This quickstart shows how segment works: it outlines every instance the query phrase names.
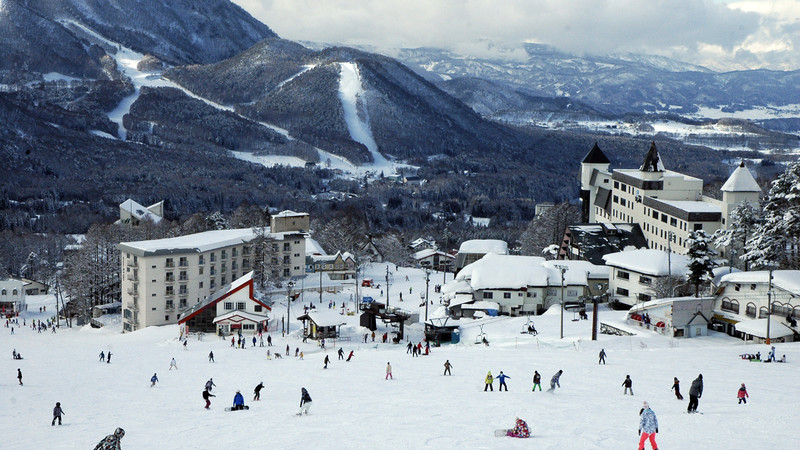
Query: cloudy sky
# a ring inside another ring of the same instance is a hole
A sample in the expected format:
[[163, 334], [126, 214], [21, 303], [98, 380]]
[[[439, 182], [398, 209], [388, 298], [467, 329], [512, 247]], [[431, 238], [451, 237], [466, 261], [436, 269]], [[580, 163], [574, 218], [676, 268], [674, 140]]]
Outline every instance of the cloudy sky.
[[721, 70], [763, 68], [800, 70], [800, 0], [420, 0], [233, 0], [286, 39], [355, 45], [369, 45], [391, 55], [391, 49], [427, 46], [449, 49], [465, 55], [484, 56], [501, 54], [508, 58], [520, 57], [519, 45], [525, 42], [545, 43], [565, 51], [579, 54], [638, 53], [664, 56]]

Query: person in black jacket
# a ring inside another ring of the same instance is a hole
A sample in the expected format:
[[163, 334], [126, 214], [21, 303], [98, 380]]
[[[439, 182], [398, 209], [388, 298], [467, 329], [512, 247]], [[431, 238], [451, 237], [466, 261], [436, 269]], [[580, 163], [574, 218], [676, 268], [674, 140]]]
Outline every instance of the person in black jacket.
[[303, 414], [307, 414], [312, 402], [312, 400], [307, 390], [303, 387], [301, 390], [300, 411], [296, 414], [299, 416]]
[[673, 389], [678, 400], [683, 400], [683, 396], [680, 392], [680, 388], [679, 381], [676, 376], [675, 378], [674, 376], [674, 382], [672, 387], [672, 391]]
[[57, 402], [53, 410], [53, 419], [50, 426], [54, 426], [57, 419], [59, 425], [63, 424], [62, 423], [62, 419], [61, 417], [63, 413], [64, 415], [63, 409], [62, 411], [61, 406], [60, 402]]
[[260, 392], [264, 387], [263, 382], [261, 382], [255, 387], [254, 391], [255, 395], [253, 400], [256, 401], [260, 401]]
[[210, 399], [210, 397], [215, 397], [215, 395], [211, 394], [208, 389], [204, 389], [202, 396], [206, 402], [205, 409], [209, 409], [211, 404]]
[[701, 399], [703, 388], [703, 377], [700, 373], [697, 378], [693, 381], [689, 392], [690, 400], [688, 405], [687, 412], [692, 413], [697, 413], [698, 401], [700, 397]]
[[632, 381], [630, 377], [630, 375], [626, 375], [626, 377], [622, 384], [625, 388], [624, 391], [624, 395], [628, 393], [629, 389], [630, 391], [630, 395], [634, 395], [632, 389]]

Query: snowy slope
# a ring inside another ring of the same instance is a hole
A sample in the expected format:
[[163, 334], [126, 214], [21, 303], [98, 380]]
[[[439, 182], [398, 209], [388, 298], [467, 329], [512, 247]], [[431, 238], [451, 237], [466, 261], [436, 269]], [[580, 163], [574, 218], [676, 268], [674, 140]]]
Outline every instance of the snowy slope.
[[[462, 331], [462, 344], [433, 348], [432, 355], [412, 359], [403, 345], [365, 343], [355, 316], [349, 316], [345, 334], [353, 340], [327, 345], [332, 364], [323, 371], [324, 351], [297, 338], [298, 323], [287, 340], [274, 332], [275, 349], [300, 348], [306, 357], [266, 360], [266, 348], [232, 349], [228, 340], [207, 336], [201, 341], [192, 335], [184, 352], [178, 341], [178, 326], [155, 327], [123, 335], [117, 329], [63, 328], [56, 334], [35, 332], [29, 329], [0, 329], [0, 354], [5, 362], [0, 380], [0, 433], [3, 449], [87, 449], [120, 425], [126, 430], [122, 448], [212, 449], [265, 447], [287, 449], [461, 449], [470, 448], [611, 449], [636, 448], [639, 409], [643, 400], [648, 400], [659, 419], [658, 442], [661, 448], [796, 449], [790, 429], [800, 416], [796, 408], [798, 389], [793, 382], [800, 376], [800, 344], [777, 344], [778, 354], [787, 354], [788, 364], [750, 363], [737, 357], [742, 353], [767, 352], [767, 346], [747, 344], [723, 335], [679, 340], [644, 332], [632, 337], [601, 336], [598, 342], [590, 341], [591, 321], [572, 322], [572, 313], [566, 314], [565, 339], [559, 339], [559, 310], [552, 310], [533, 318], [539, 337], [519, 333], [527, 323], [525, 318], [489, 318], [479, 321], [468, 320]], [[425, 290], [424, 274], [417, 270], [401, 268], [392, 274], [391, 304], [419, 312], [419, 293]], [[512, 427], [515, 415], [527, 420], [534, 436], [529, 440], [493, 437], [493, 429]], [[690, 384], [699, 372], [704, 375], [705, 387], [697, 415], [685, 414]], [[556, 394], [530, 391], [533, 370], [541, 372], [544, 386], [558, 369], [565, 370]], [[509, 392], [483, 392], [483, 380], [488, 370], [509, 374]], [[324, 293], [324, 303], [318, 303], [316, 293], [306, 293], [300, 301], [326, 308], [328, 301], [350, 301], [353, 285], [334, 297]], [[34, 297], [24, 319], [44, 318], [52, 314], [35, 312], [42, 303], [53, 309], [52, 297]], [[296, 417], [301, 387], [306, 387], [314, 401], [308, 417]], [[232, 413], [222, 411], [239, 388], [251, 410]], [[211, 411], [203, 410], [202, 387], [211, 376], [216, 384]], [[51, 411], [58, 400], [66, 413], [63, 426], [50, 427]], [[751, 396], [747, 405], [736, 405], [735, 393], [741, 382], [746, 383]], [[385, 265], [372, 265], [365, 274], [385, 286]], [[670, 391], [673, 376], [679, 377], [686, 400], [678, 402]], [[627, 373], [632, 377], [635, 396], [623, 396], [621, 384]], [[350, 363], [338, 361], [335, 349], [339, 345], [356, 355]], [[266, 386], [260, 402], [252, 402], [252, 389], [262, 380]], [[473, 344], [482, 323], [491, 346]], [[624, 313], [601, 310], [601, 320], [621, 320]], [[608, 365], [596, 365], [599, 348], [606, 348]], [[110, 364], [98, 362], [100, 350], [114, 353]], [[420, 341], [421, 327], [415, 324], [408, 332], [414, 342]], [[446, 358], [453, 364], [453, 377], [441, 376]], [[380, 289], [364, 288], [359, 293], [381, 299]], [[383, 380], [387, 361], [392, 363], [394, 381]], [[432, 284], [441, 282], [441, 274], [431, 275], [431, 296], [439, 308]], [[276, 303], [273, 316], [286, 316], [286, 307]], [[11, 361], [12, 348], [22, 353], [24, 361]], [[157, 371], [160, 382], [150, 389], [149, 378]], [[24, 386], [17, 386], [16, 368], [24, 374]], [[176, 358], [179, 370], [167, 370], [172, 357]], [[216, 363], [208, 363], [208, 351], [214, 351]]]
[[368, 116], [366, 115], [367, 109], [364, 104], [365, 100], [364, 93], [357, 64], [353, 62], [341, 62], [340, 67], [339, 97], [343, 106], [345, 120], [352, 139], [366, 146], [373, 158], [372, 166], [387, 166], [388, 162], [379, 151], [370, 128]]

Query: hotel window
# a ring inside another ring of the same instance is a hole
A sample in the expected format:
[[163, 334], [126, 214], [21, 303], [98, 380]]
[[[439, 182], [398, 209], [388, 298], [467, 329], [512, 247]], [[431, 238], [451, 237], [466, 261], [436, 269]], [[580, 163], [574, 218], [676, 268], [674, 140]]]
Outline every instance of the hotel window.
[[493, 299], [493, 292], [483, 292], [483, 299]]
[[186, 298], [182, 298], [179, 300], [179, 304], [180, 308], [186, 308], [187, 306], [187, 300]]
[[215, 289], [216, 285], [215, 279], [210, 279], [210, 289]]
[[242, 269], [246, 269], [245, 270], [249, 269], [250, 266], [249, 259], [246, 259], [246, 258], [242, 260]]
[[173, 258], [166, 258], [165, 267], [171, 268], [174, 267], [174, 263]]
[[187, 285], [183, 284], [179, 286], [179, 294], [184, 295], [188, 294], [187, 293]]
[[616, 290], [616, 294], [618, 295], [627, 297], [629, 295], [629, 291], [626, 289], [619, 287], [617, 287]]
[[186, 257], [180, 257], [179, 260], [179, 265], [182, 267], [187, 267], [188, 265], [188, 258]]
[[227, 250], [222, 250], [221, 253], [221, 258], [222, 260], [227, 259]]
[[166, 286], [165, 294], [169, 296], [170, 295], [174, 295], [174, 286], [173, 286], [169, 285], [171, 286]]
[[617, 278], [622, 279], [628, 280], [630, 277], [629, 273], [624, 271], [621, 271], [621, 270], [617, 272]]
[[262, 312], [263, 307], [260, 305], [254, 305], [254, 312]]
[[227, 265], [224, 261], [223, 263], [222, 261], [220, 271], [221, 273], [225, 273], [227, 270]]
[[674, 227], [678, 226], [677, 225], [677, 219], [673, 217], [671, 218], [670, 219], [670, 225]]
[[198, 273], [199, 275], [203, 275], [204, 273], [204, 267], [202, 266], [201, 265], [198, 269]]
[[188, 278], [187, 271], [183, 270], [185, 271], [180, 271], [179, 276], [179, 280], [182, 281], [186, 281]]
[[216, 260], [215, 253], [211, 252], [213, 253], [210, 253], [210, 262], [215, 262]]
[[224, 309], [227, 310], [232, 310], [233, 308], [233, 302], [224, 302]]
[[507, 292], [503, 293], [503, 298], [506, 299], [510, 299], [511, 297], [511, 293]]
[[203, 265], [204, 263], [204, 257], [203, 255], [199, 255], [198, 263], [199, 265]]
[[224, 276], [221, 276], [221, 285], [223, 285], [227, 284], [227, 280], [226, 276], [222, 275]]
[[165, 277], [165, 281], [168, 282], [173, 282], [175, 281], [173, 272], [166, 272]]
[[210, 275], [213, 276], [217, 273], [216, 272], [215, 266], [211, 266], [210, 269]]
[[647, 285], [651, 285], [652, 283], [652, 279], [648, 277], [644, 276], [639, 276], [639, 283], [642, 284]]
[[250, 253], [250, 247], [248, 246], [246, 246], [242, 248], [242, 255], [249, 255]]
[[165, 305], [165, 309], [168, 310], [174, 309], [174, 301], [172, 300], [166, 300]]
[[231, 254], [232, 258], [234, 258], [238, 256], [238, 249], [234, 247], [233, 249], [232, 247]]
[[285, 242], [283, 245], [283, 250], [286, 251], [290, 251], [291, 247], [289, 246], [292, 245], [288, 242]]
[[244, 310], [246, 309], [245, 304], [245, 302], [237, 302], [236, 306], [238, 310]]

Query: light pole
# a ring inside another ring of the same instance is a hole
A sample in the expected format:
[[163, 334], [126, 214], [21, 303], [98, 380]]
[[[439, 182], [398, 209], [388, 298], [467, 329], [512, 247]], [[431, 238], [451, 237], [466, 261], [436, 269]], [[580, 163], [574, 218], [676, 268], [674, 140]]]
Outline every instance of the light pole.
[[599, 309], [598, 306], [598, 300], [603, 295], [598, 292], [603, 288], [603, 284], [599, 283], [594, 286], [599, 295], [594, 295], [592, 299], [593, 301], [593, 308], [592, 339], [593, 341], [597, 340], [597, 336], [598, 314]]
[[670, 297], [674, 297], [673, 282], [671, 274], [671, 243], [675, 241], [676, 239], [675, 233], [671, 231], [667, 231], [668, 255], [668, 284], [670, 295]]
[[773, 270], [771, 267], [769, 270], [768, 292], [767, 293], [768, 298], [767, 313], [766, 343], [767, 345], [771, 345], [770, 332], [771, 313], [772, 299], [772, 288]]
[[293, 288], [295, 284], [292, 280], [287, 283], [287, 312], [286, 333], [288, 337], [290, 326], [290, 314], [291, 294], [292, 288]]
[[565, 265], [554, 265], [554, 267], [560, 271], [561, 275], [561, 313], [560, 336], [562, 340], [564, 336], [564, 291], [565, 273], [569, 268]]
[[389, 303], [389, 297], [390, 299], [389, 292], [390, 285], [389, 276], [389, 267], [387, 264], [386, 269], [385, 283], [386, 285], [386, 307], [388, 311]]

